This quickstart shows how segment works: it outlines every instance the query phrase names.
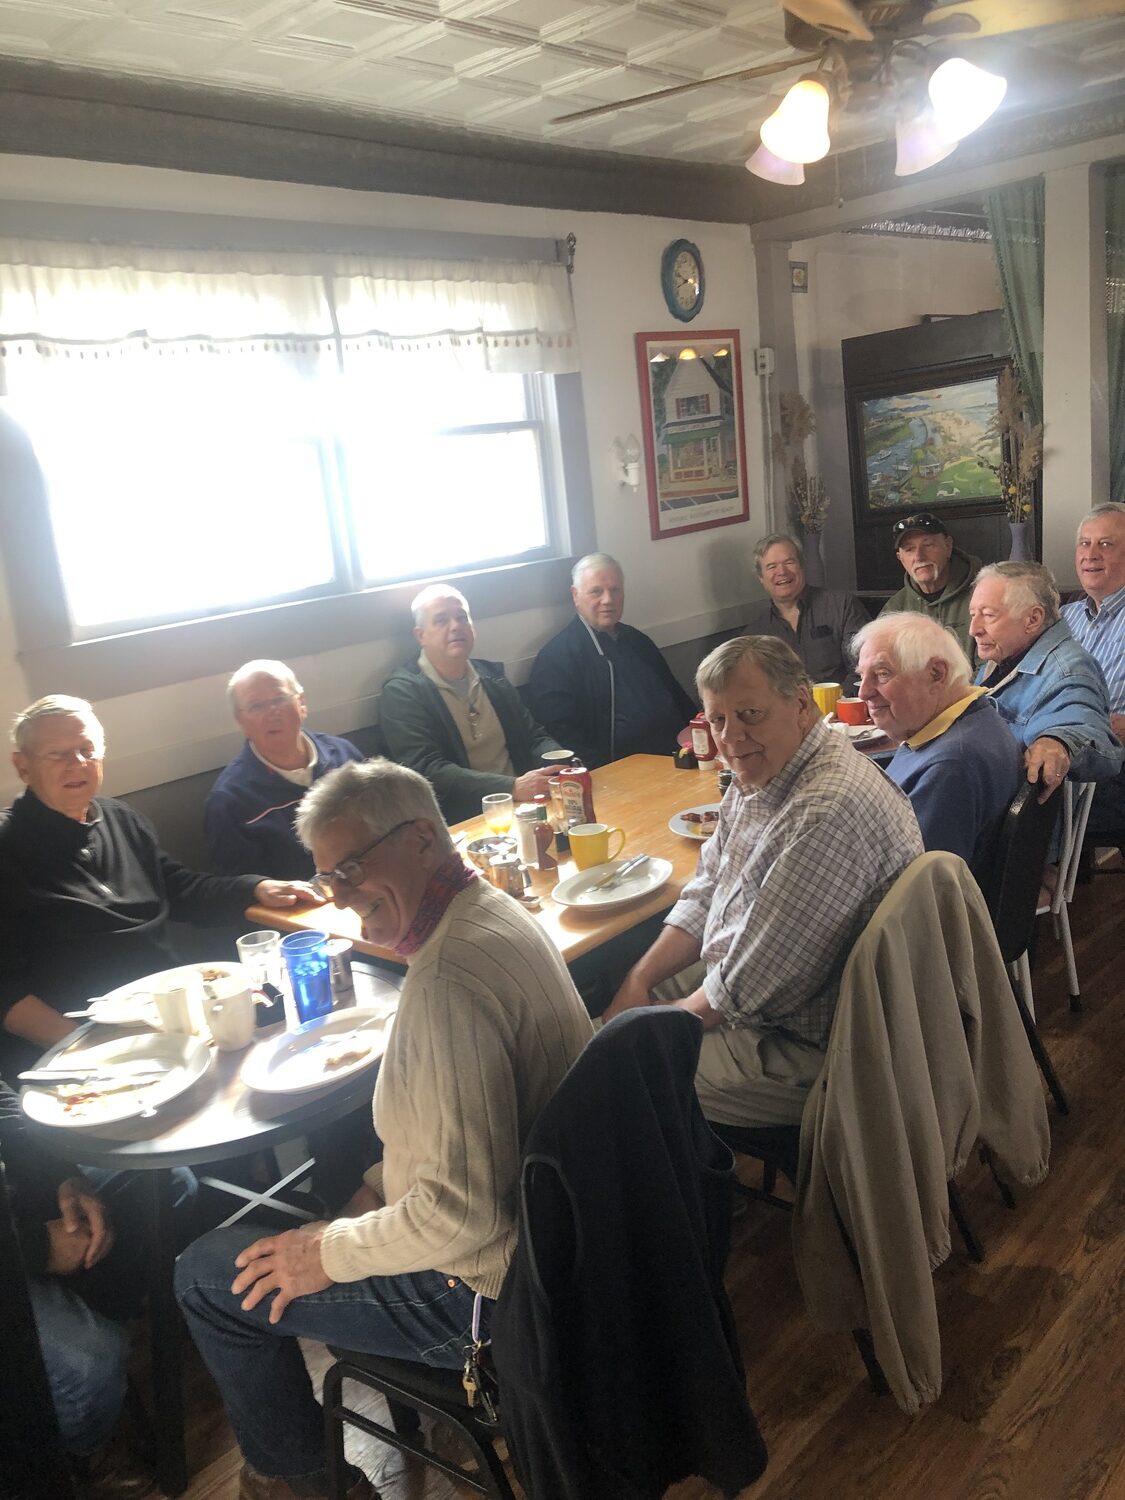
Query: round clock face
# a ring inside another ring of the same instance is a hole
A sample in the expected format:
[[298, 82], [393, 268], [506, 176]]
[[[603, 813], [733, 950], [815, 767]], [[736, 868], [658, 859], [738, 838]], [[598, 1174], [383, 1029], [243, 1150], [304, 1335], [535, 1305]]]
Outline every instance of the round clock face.
[[702, 307], [704, 295], [704, 275], [701, 255], [696, 246], [685, 240], [673, 241], [665, 250], [662, 262], [662, 288], [669, 311], [680, 321], [687, 321], [695, 317]]

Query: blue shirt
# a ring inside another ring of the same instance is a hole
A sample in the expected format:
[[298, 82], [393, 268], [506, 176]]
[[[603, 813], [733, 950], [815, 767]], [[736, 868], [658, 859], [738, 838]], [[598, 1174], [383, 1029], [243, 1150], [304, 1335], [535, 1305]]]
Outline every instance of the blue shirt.
[[1071, 758], [1070, 776], [1077, 781], [1100, 781], [1112, 779], [1119, 773], [1125, 753], [1109, 726], [1109, 702], [1105, 678], [1095, 658], [1073, 639], [1066, 620], [1059, 620], [1038, 637], [1011, 673], [993, 687], [986, 678], [994, 663], [985, 663], [976, 680], [984, 684], [1002, 717], [1025, 749], [1043, 735], [1063, 743]]
[[1063, 606], [1062, 613], [1075, 640], [1097, 660], [1106, 680], [1111, 711], [1115, 713], [1125, 712], [1125, 586], [1107, 597], [1095, 612], [1093, 601], [1087, 597]]

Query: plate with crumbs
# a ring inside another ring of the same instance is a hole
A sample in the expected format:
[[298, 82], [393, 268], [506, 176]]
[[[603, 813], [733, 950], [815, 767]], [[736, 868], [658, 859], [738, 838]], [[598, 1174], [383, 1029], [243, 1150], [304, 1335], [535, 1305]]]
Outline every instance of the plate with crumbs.
[[275, 1039], [259, 1042], [249, 1053], [240, 1070], [241, 1081], [252, 1090], [269, 1093], [299, 1093], [324, 1088], [373, 1066], [383, 1055], [395, 1012], [384, 1006], [377, 1009], [351, 1007], [316, 1018]]

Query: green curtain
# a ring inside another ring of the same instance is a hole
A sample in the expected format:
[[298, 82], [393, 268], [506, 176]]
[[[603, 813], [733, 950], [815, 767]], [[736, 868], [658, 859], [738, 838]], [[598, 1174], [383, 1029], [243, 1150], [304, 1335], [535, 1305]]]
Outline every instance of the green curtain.
[[1044, 239], [1045, 211], [1045, 189], [1042, 177], [1005, 186], [986, 194], [984, 200], [1003, 297], [1004, 310], [1013, 361], [1034, 423], [1043, 420]]
[[1110, 460], [1110, 498], [1120, 501], [1125, 495], [1125, 166], [1113, 166], [1106, 171], [1106, 289]]

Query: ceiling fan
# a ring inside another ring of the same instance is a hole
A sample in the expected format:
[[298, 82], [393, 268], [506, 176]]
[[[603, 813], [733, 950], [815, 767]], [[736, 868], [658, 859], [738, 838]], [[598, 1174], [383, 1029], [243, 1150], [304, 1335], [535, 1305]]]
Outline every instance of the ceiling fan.
[[1125, 15], [1125, 0], [779, 0], [785, 15], [785, 38], [795, 52], [786, 58], [558, 116], [552, 124], [575, 123], [721, 83], [750, 80], [801, 68], [804, 75], [790, 87], [776, 111], [761, 125], [761, 145], [746, 162], [748, 170], [770, 181], [795, 185], [804, 181], [804, 166], [825, 156], [831, 147], [828, 125], [843, 126], [845, 116], [893, 120], [898, 149], [896, 174], [906, 176], [936, 164], [989, 118], [1005, 97], [1010, 79], [1044, 83], [1053, 88], [1081, 86], [1088, 78], [1068, 57], [1031, 48], [1010, 50], [997, 60], [993, 39], [1048, 26]]

